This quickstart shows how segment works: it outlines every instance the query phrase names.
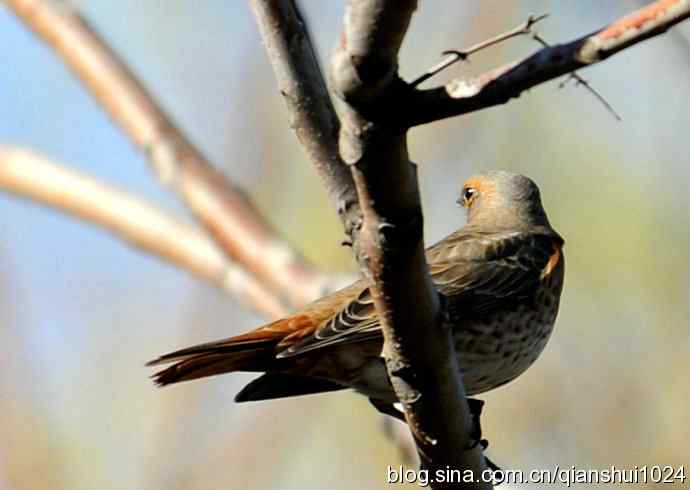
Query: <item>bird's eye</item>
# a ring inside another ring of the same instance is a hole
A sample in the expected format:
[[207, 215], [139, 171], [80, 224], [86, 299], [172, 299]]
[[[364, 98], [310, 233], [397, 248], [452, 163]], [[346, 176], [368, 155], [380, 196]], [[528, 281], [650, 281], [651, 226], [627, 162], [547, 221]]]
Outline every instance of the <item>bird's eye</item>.
[[465, 187], [462, 192], [462, 204], [465, 206], [469, 206], [474, 198], [475, 198], [477, 194], [477, 190], [475, 188], [471, 187]]

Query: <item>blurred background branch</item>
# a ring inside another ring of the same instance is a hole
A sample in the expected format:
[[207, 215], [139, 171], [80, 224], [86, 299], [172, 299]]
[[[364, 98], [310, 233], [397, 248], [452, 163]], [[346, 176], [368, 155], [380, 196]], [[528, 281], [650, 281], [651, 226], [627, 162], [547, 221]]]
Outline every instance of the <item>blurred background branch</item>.
[[231, 263], [203, 232], [131, 194], [50, 161], [29, 150], [0, 146], [0, 189], [21, 197], [27, 198], [86, 221], [113, 234], [140, 249], [161, 258], [234, 295], [269, 319], [282, 317], [286, 312], [278, 298], [239, 267]]
[[152, 167], [160, 181], [174, 190], [220, 247], [231, 258], [241, 264], [294, 306], [301, 305], [321, 295], [328, 287], [329, 281], [272, 230], [259, 215], [244, 193], [210, 164], [196, 147], [175, 127], [170, 118], [124, 63], [68, 4], [51, 0], [9, 0], [7, 4], [21, 20], [50, 45], [120, 127], [139, 148], [145, 152]]

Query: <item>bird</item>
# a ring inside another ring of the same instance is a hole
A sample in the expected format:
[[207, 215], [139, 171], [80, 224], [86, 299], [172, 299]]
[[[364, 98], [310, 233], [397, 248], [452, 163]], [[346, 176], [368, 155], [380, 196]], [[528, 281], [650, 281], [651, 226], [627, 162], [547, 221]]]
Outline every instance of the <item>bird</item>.
[[[520, 375], [540, 356], [551, 334], [558, 312], [565, 273], [564, 240], [551, 226], [542, 204], [539, 188], [529, 177], [502, 170], [490, 170], [470, 177], [462, 186], [458, 203], [468, 211], [465, 225], [425, 251], [432, 280], [445, 306], [460, 370], [467, 395], [473, 396], [506, 384]], [[238, 371], [263, 373], [248, 384], [234, 397], [236, 402], [256, 401], [327, 392], [350, 388], [366, 396], [377, 408], [392, 406], [398, 401], [388, 376], [382, 355], [383, 335], [367, 279], [360, 279], [349, 286], [315, 301], [289, 316], [236, 336], [191, 347], [160, 356], [147, 365], [171, 365], [151, 376], [159, 386]]]

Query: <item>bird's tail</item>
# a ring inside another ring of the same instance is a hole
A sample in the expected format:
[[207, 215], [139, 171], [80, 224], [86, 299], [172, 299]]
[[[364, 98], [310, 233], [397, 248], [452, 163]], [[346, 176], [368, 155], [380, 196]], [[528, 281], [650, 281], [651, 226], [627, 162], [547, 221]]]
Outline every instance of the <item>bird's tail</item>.
[[263, 400], [331, 391], [344, 389], [346, 387], [330, 380], [290, 373], [294, 365], [291, 359], [277, 359], [275, 354], [312, 331], [315, 324], [315, 318], [308, 315], [296, 315], [278, 321], [247, 333], [219, 341], [206, 343], [169, 353], [147, 363], [148, 367], [172, 363], [172, 365], [156, 373], [152, 377], [157, 385], [162, 386], [215, 375], [239, 371], [262, 372], [266, 373], [246, 386], [236, 397], [236, 401], [241, 402]]
[[202, 344], [163, 355], [149, 362], [146, 366], [153, 366], [174, 363], [165, 369], [156, 373], [152, 377], [157, 385], [162, 386], [219, 374], [240, 371], [266, 371], [275, 361], [276, 346], [283, 339], [283, 335], [277, 335], [276, 330], [264, 328], [231, 338]]

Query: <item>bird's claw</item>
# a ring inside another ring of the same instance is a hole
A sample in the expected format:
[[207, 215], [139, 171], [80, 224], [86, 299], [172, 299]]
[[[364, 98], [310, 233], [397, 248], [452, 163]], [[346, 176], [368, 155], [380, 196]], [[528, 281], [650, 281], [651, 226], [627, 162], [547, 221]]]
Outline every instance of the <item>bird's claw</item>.
[[[484, 401], [478, 399], [468, 398], [467, 400], [471, 416], [472, 426], [470, 432], [471, 443], [468, 447], [469, 450], [476, 448], [479, 445], [484, 452], [488, 447], [490, 442], [482, 437], [482, 432], [480, 420], [481, 415], [484, 404]], [[487, 467], [492, 471], [499, 471], [502, 469], [492, 461], [488, 457], [484, 456]]]
[[488, 441], [482, 439], [482, 432], [480, 418], [484, 404], [483, 400], [468, 398], [467, 400], [471, 417], [471, 423], [470, 436], [471, 442], [468, 448], [469, 450], [473, 449], [484, 441], [488, 447]]

